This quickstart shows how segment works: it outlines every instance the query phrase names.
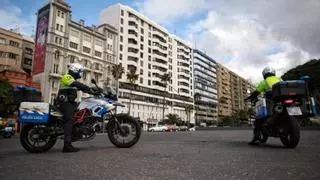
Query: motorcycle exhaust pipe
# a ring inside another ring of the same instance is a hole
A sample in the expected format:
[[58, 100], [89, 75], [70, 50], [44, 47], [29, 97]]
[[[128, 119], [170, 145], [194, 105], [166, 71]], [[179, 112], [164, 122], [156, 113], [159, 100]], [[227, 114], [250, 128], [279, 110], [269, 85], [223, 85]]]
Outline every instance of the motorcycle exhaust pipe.
[[282, 106], [278, 105], [280, 106], [275, 106], [275, 112], [278, 113], [282, 113], [283, 109], [283, 106]]

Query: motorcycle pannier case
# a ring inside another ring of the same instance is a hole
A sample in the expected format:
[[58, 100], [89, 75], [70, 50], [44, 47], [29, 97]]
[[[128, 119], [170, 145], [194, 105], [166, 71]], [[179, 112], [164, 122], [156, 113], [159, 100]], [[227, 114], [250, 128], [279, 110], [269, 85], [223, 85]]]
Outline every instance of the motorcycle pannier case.
[[256, 119], [263, 119], [268, 117], [269, 115], [268, 113], [266, 100], [267, 99], [263, 98], [260, 97], [256, 103], [255, 108], [255, 113]]
[[20, 104], [19, 111], [19, 121], [22, 123], [40, 123], [38, 124], [48, 123], [49, 119], [49, 113], [50, 107], [48, 103], [38, 102], [23, 102]]
[[296, 80], [294, 81], [282, 81], [273, 85], [272, 88], [272, 94], [274, 99], [281, 99], [290, 97], [294, 96], [297, 97], [302, 97], [306, 96], [306, 85], [304, 81], [300, 80]]

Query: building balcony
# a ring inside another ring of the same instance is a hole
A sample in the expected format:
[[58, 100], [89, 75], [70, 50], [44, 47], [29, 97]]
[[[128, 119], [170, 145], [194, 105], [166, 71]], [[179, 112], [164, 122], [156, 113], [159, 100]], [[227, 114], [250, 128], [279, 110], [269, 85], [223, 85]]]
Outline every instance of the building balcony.
[[128, 22], [128, 26], [130, 27], [134, 27], [137, 31], [138, 29], [138, 25], [135, 19], [133, 20], [129, 18]]
[[128, 34], [128, 40], [131, 39], [135, 40], [136, 42], [136, 44], [138, 44], [137, 41], [138, 41], [138, 37], [134, 34]]
[[168, 50], [165, 50], [155, 45], [153, 46], [152, 47], [153, 51], [158, 51], [163, 54], [168, 54]]
[[182, 78], [178, 78], [178, 84], [179, 82], [188, 83], [189, 84], [190, 83], [189, 80]]
[[128, 35], [133, 35], [137, 37], [138, 36], [138, 32], [136, 28], [131, 26], [129, 26], [128, 29]]
[[128, 20], [128, 21], [132, 21], [136, 23], [137, 23], [137, 17], [136, 17], [133, 15], [129, 15]]
[[159, 59], [161, 59], [167, 61], [167, 54], [161, 54], [153, 53], [153, 57]]
[[162, 63], [157, 61], [154, 61], [154, 65], [155, 65], [162, 68], [167, 70], [168, 69], [168, 65], [166, 63]]
[[157, 86], [163, 88], [165, 88], [164, 82], [163, 84], [161, 81], [153, 80], [152, 83], [152, 85]]
[[50, 76], [56, 78], [60, 78], [63, 76], [61, 74], [63, 73], [59, 72], [55, 72], [51, 70], [50, 69], [49, 74]]
[[155, 39], [154, 37], [152, 41], [156, 43], [159, 43], [160, 45], [165, 47], [168, 48], [168, 44], [166, 42], [162, 41], [157, 37]]
[[179, 71], [178, 74], [179, 75], [183, 75], [189, 77], [190, 77], [190, 73], [188, 73], [183, 71]]
[[167, 42], [165, 37], [164, 37], [160, 34], [161, 35], [157, 34], [154, 33], [152, 37], [153, 37], [153, 41], [158, 42], [162, 44], [166, 44]]
[[[131, 57], [138, 58], [139, 57], [139, 53], [137, 52], [138, 53], [132, 52], [127, 52], [128, 58], [130, 56]], [[132, 58], [132, 60], [133, 60], [133, 59]]]

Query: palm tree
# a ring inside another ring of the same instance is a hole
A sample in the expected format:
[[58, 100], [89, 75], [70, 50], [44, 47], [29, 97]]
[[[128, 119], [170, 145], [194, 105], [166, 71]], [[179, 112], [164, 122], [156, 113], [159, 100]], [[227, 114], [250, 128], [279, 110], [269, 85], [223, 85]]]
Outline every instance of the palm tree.
[[[202, 100], [201, 99], [201, 95], [199, 93], [195, 93], [194, 97], [195, 105], [197, 102], [198, 101]], [[198, 121], [197, 112], [198, 114], [197, 110], [199, 109], [199, 105], [196, 105], [196, 109], [195, 107], [196, 111], [195, 124], [196, 126], [199, 122]]]
[[130, 85], [131, 89], [130, 92], [130, 96], [129, 109], [128, 113], [130, 116], [131, 106], [132, 96], [132, 92], [135, 86], [136, 86], [136, 82], [138, 79], [139, 75], [137, 73], [136, 75], [136, 70], [137, 69], [133, 68], [129, 70], [126, 75], [127, 79], [129, 82], [131, 86]]
[[194, 107], [192, 106], [194, 105], [187, 105], [186, 107], [185, 105], [185, 109], [187, 116], [187, 125], [189, 129], [190, 127], [189, 128], [190, 125], [190, 117], [191, 109], [192, 111]]
[[122, 76], [124, 73], [124, 69], [121, 64], [118, 64], [113, 66], [111, 72], [112, 70], [112, 75], [116, 81], [117, 85], [117, 93], [118, 95], [119, 83], [119, 78], [120, 80]]
[[163, 109], [162, 118], [164, 121], [165, 106], [165, 102], [166, 90], [168, 83], [171, 79], [171, 75], [169, 73], [165, 73], [165, 74], [161, 76], [161, 83], [162, 81], [164, 85], [164, 89], [163, 102]]

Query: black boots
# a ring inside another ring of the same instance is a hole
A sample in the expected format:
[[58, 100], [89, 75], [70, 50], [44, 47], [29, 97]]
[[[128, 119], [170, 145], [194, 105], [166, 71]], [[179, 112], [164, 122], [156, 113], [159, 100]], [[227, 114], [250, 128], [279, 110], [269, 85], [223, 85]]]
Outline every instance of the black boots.
[[76, 148], [73, 146], [71, 145], [73, 144], [65, 142], [64, 144], [63, 151], [61, 151], [65, 153], [72, 152], [77, 152], [81, 149], [78, 148]]

